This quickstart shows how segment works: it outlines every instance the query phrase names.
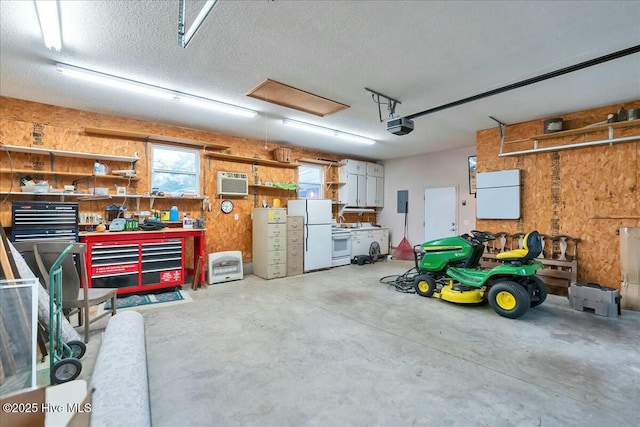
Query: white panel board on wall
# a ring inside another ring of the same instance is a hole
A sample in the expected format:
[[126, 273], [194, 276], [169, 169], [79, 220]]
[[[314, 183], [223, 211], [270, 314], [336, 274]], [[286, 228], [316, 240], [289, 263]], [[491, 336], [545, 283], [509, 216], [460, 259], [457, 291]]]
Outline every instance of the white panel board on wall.
[[520, 219], [520, 169], [480, 173], [477, 174], [477, 218], [482, 219]]

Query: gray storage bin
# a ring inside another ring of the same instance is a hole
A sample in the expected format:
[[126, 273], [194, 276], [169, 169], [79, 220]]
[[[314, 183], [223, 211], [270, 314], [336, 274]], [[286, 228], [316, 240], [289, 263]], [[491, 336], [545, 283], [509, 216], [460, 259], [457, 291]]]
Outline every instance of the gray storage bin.
[[608, 317], [613, 317], [621, 314], [619, 291], [613, 288], [607, 287], [603, 287], [594, 283], [580, 284], [582, 283], [572, 283], [569, 289], [569, 298], [572, 308], [582, 311], [586, 309], [593, 309], [595, 314]]

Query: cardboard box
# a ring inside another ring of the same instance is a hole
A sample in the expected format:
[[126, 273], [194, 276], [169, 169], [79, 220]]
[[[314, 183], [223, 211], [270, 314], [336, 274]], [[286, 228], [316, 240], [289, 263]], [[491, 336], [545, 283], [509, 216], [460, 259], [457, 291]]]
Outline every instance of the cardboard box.
[[83, 380], [76, 380], [58, 385], [38, 388], [5, 396], [0, 401], [0, 424], [4, 427], [89, 427], [91, 414], [93, 390], [87, 390], [87, 383]]

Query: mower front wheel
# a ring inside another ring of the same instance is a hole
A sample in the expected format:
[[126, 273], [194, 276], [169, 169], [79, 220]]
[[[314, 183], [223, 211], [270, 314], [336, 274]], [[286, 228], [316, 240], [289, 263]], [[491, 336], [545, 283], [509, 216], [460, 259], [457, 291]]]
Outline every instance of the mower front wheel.
[[431, 297], [435, 291], [436, 287], [436, 283], [434, 278], [427, 274], [423, 274], [415, 277], [414, 282], [414, 287], [418, 295], [425, 297]]
[[513, 319], [520, 317], [527, 312], [531, 304], [531, 299], [527, 291], [523, 286], [516, 282], [510, 281], [503, 281], [493, 284], [489, 291], [489, 302], [492, 308], [501, 316]]

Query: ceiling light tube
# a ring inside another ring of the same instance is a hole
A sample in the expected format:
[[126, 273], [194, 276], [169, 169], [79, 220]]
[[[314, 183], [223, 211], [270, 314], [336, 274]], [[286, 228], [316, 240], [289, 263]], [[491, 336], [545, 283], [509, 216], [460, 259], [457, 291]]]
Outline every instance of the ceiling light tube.
[[256, 111], [232, 105], [204, 98], [179, 94], [176, 98], [181, 102], [191, 105], [231, 114], [252, 118], [258, 115]]
[[53, 49], [59, 52], [62, 46], [59, 13], [57, 0], [34, 0], [40, 25], [45, 45], [49, 49]]
[[64, 64], [58, 63], [57, 70], [63, 74], [72, 77], [117, 88], [123, 89], [137, 93], [153, 96], [165, 99], [172, 99], [176, 97], [175, 93], [166, 89], [122, 78], [85, 69]]
[[283, 119], [283, 124], [289, 126], [307, 131], [324, 135], [333, 136], [353, 142], [370, 145], [375, 144], [376, 140], [345, 132], [336, 130], [289, 119]]
[[134, 92], [170, 100], [177, 100], [186, 104], [244, 117], [256, 117], [259, 113], [253, 110], [213, 100], [179, 92], [123, 78], [101, 73], [86, 69], [59, 63], [57, 63], [57, 70], [63, 74], [84, 80]]

